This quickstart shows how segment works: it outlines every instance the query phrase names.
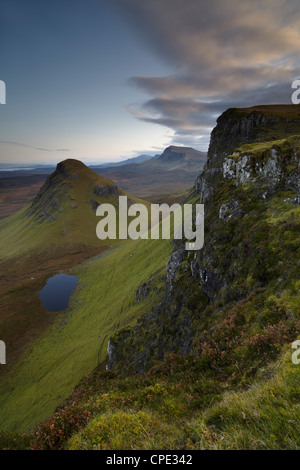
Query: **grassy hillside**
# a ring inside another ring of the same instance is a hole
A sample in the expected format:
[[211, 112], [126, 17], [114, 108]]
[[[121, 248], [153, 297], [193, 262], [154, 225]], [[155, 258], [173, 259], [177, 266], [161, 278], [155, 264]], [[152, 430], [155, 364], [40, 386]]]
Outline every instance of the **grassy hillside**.
[[[90, 389], [83, 401], [85, 410], [95, 415], [82, 430], [72, 436], [65, 444], [65, 448], [73, 450], [85, 449], [179, 449], [192, 450], [199, 449], [214, 450], [219, 449], [234, 450], [299, 449], [299, 424], [300, 414], [298, 404], [299, 396], [297, 389], [299, 382], [299, 373], [296, 365], [291, 364], [289, 352], [285, 352], [279, 361], [270, 365], [264, 372], [261, 378], [246, 391], [226, 391], [226, 384], [216, 380], [204, 372], [199, 373], [196, 359], [188, 357], [184, 360], [176, 356], [168, 358], [164, 364], [158, 364], [144, 377], [105, 381], [105, 376], [90, 379]], [[39, 447], [47, 433], [46, 426], [39, 428], [38, 438], [32, 441], [32, 446]], [[77, 396], [84, 396], [82, 387]], [[96, 383], [101, 392], [96, 393]], [[57, 424], [53, 418], [52, 424]]]
[[[0, 222], [0, 262], [19, 256], [32, 258], [32, 252], [37, 253], [48, 252], [57, 253], [62, 249], [64, 254], [76, 248], [80, 250], [81, 247], [100, 247], [107, 244], [97, 238], [96, 233], [96, 225], [98, 221], [96, 217], [96, 207], [102, 203], [112, 203], [118, 210], [118, 197], [128, 195], [129, 204], [136, 202], [144, 203], [144, 201], [129, 195], [118, 187], [110, 180], [102, 177], [91, 170], [79, 161], [70, 159], [58, 164], [56, 171], [50, 175], [31, 204], [25, 208]], [[114, 240], [109, 242], [114, 245]]]
[[58, 317], [52, 326], [51, 331], [47, 332], [28, 349], [11, 371], [0, 379], [1, 429], [24, 431], [32, 428], [52, 413], [61, 400], [67, 396], [80, 379], [95, 367], [99, 361], [103, 361], [107, 353], [107, 341], [115, 331], [132, 323], [156, 302], [162, 294], [154, 294], [140, 303], [135, 302], [135, 292], [137, 288], [159, 269], [158, 279], [163, 272], [172, 247], [168, 241], [153, 241], [141, 240], [128, 242], [124, 245], [109, 252], [98, 259], [87, 261], [71, 272], [79, 277], [79, 283], [69, 309]]
[[[129, 205], [143, 201], [127, 194], [112, 182], [100, 176], [75, 159], [59, 163], [55, 172], [49, 176], [36, 197], [29, 206], [1, 222], [0, 233], [0, 249], [2, 286], [0, 324], [1, 337], [7, 345], [8, 365], [1, 368], [1, 427], [24, 430], [35, 425], [52, 412], [61, 399], [67, 395], [82, 376], [105, 358], [108, 339], [116, 330], [129, 324], [142, 313], [142, 304], [135, 303], [135, 289], [158, 269], [163, 269], [170, 252], [170, 244], [166, 242], [111, 240], [100, 241], [96, 236], [96, 226], [98, 222], [95, 212], [99, 203], [111, 203], [116, 207], [117, 217], [119, 196], [127, 195]], [[50, 276], [62, 271], [67, 272], [72, 268], [80, 280], [71, 308], [62, 314], [49, 314], [42, 305], [38, 293]], [[84, 264], [79, 264], [91, 256], [95, 257]], [[112, 247], [106, 254], [102, 252]]]
[[299, 450], [299, 366], [291, 363], [291, 350], [288, 345], [277, 360], [261, 370], [260, 376], [245, 390], [228, 385], [223, 377], [218, 377], [209, 369], [204, 369], [196, 356], [167, 356], [164, 362], [158, 362], [147, 374], [125, 377], [126, 371], [119, 377], [110, 371], [106, 373], [101, 365], [81, 381], [72, 394], [57, 410], [54, 415], [39, 426], [34, 435], [5, 432], [0, 432], [0, 448], [41, 450], [49, 449], [92, 450], [112, 449], [116, 450], [169, 449], [248, 450], [288, 449]]
[[9, 360], [6, 367], [0, 369], [0, 375], [6, 372], [24, 352], [27, 346], [34, 341], [50, 327], [57, 315], [50, 315], [42, 305], [38, 293], [49, 277], [78, 264], [83, 260], [96, 255], [113, 246], [125, 243], [121, 240], [99, 240], [96, 235], [96, 227], [99, 220], [96, 216], [96, 207], [102, 203], [112, 203], [116, 208], [117, 217], [119, 212], [118, 208], [119, 196], [128, 196], [128, 205], [137, 202], [148, 204], [120, 190], [113, 182], [102, 177], [77, 160], [67, 160], [58, 164], [56, 171], [49, 176], [37, 195], [27, 207], [0, 222], [0, 293], [0, 332], [9, 352]]

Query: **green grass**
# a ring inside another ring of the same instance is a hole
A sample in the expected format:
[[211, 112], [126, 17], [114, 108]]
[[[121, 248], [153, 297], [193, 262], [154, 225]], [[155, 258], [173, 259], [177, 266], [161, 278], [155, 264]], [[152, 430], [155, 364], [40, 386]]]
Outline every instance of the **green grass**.
[[131, 412], [117, 411], [118, 412], [108, 413], [95, 417], [87, 426], [82, 433], [74, 435], [68, 443], [67, 450], [108, 450], [112, 449], [133, 450], [145, 449], [146, 450], [165, 449], [169, 450], [173, 448], [175, 439], [180, 436], [180, 431], [159, 419], [155, 414], [143, 411], [139, 411], [135, 413]]
[[22, 432], [32, 428], [52, 414], [56, 407], [71, 391], [80, 379], [105, 359], [108, 341], [114, 332], [132, 323], [159, 300], [152, 294], [141, 303], [135, 305], [135, 292], [138, 286], [147, 280], [157, 269], [164, 268], [172, 249], [169, 241], [149, 240], [129, 241], [124, 245], [93, 261], [87, 261], [71, 272], [79, 277], [79, 284], [69, 309], [58, 317], [51, 329], [26, 352], [23, 357], [0, 381], [0, 397], [1, 419], [0, 428], [8, 430]]
[[[191, 434], [194, 448], [243, 450], [247, 449], [258, 450], [283, 450], [288, 449], [299, 450], [300, 446], [299, 436], [300, 432], [300, 409], [299, 405], [300, 393], [300, 366], [292, 364], [291, 357], [291, 348], [287, 347], [285, 356], [266, 371], [264, 379], [253, 385], [248, 391], [241, 393], [227, 393], [221, 402], [205, 411], [200, 418], [194, 419], [190, 425], [192, 430]], [[268, 380], [269, 373], [272, 377]]]
[[248, 155], [257, 156], [261, 154], [267, 150], [270, 150], [275, 147], [279, 148], [283, 152], [287, 152], [288, 149], [292, 149], [294, 151], [299, 151], [300, 145], [300, 135], [294, 135], [294, 136], [287, 138], [265, 142], [258, 142], [249, 144], [245, 144], [236, 149], [235, 150], [234, 155], [229, 155], [229, 158], [237, 159], [244, 155]]
[[[300, 105], [288, 104], [282, 104], [276, 105], [261, 105], [245, 108], [233, 108], [235, 113], [242, 114], [246, 115], [254, 112], [265, 115], [285, 119], [292, 119], [294, 120], [298, 118], [300, 113]], [[226, 112], [232, 112], [232, 109], [231, 109]]]
[[[19, 445], [28, 446], [31, 439], [31, 449], [106, 450], [183, 449], [187, 450], [206, 449], [214, 450], [221, 449], [232, 450], [299, 449], [299, 422], [300, 418], [299, 401], [299, 391], [300, 381], [299, 366], [291, 362], [292, 345], [286, 345], [285, 350], [276, 361], [261, 369], [254, 383], [250, 384], [247, 390], [236, 389], [213, 375], [208, 369], [202, 369], [196, 357], [168, 356], [164, 362], [157, 363], [147, 374], [128, 377], [116, 376], [111, 372], [103, 373], [100, 367], [82, 381], [71, 396], [49, 420], [41, 425], [34, 436], [25, 436]], [[0, 436], [0, 443], [4, 442], [9, 448], [14, 445], [5, 433]], [[18, 443], [21, 436], [16, 436]]]

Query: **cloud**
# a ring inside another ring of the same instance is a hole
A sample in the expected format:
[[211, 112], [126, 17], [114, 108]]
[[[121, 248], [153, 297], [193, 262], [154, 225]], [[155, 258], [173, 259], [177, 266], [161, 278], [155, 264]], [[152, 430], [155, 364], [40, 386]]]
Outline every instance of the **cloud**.
[[291, 82], [300, 75], [300, 13], [298, 0], [211, 0], [207, 2], [203, 0], [152, 0], [148, 2], [137, 0], [117, 0], [115, 2], [137, 31], [142, 41], [173, 68], [175, 72], [165, 77], [135, 76], [130, 79], [131, 84], [148, 94], [148, 100], [141, 104], [129, 105], [128, 110], [137, 118], [143, 121], [170, 127], [174, 132], [174, 142], [197, 142], [202, 145], [214, 124], [217, 116], [229, 107], [239, 107], [273, 103], [291, 103]]
[[1, 144], [17, 146], [24, 147], [36, 150], [50, 152], [68, 152], [72, 150], [68, 149], [54, 149], [37, 147], [30, 145], [18, 142], [9, 141], [1, 140], [0, 143]]

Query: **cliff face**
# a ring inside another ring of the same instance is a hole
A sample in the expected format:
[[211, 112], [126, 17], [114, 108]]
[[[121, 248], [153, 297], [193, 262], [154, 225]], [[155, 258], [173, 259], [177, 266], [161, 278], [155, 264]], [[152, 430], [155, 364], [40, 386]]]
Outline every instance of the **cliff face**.
[[203, 202], [211, 193], [215, 185], [222, 179], [223, 173], [223, 166], [224, 160], [227, 156], [232, 154], [235, 149], [240, 147], [244, 144], [275, 141], [292, 136], [300, 134], [300, 105], [271, 105], [269, 106], [259, 106], [251, 108], [229, 109], [220, 116], [217, 121], [217, 126], [213, 129], [208, 154], [207, 161], [203, 171], [196, 180], [195, 187]]
[[[226, 319], [238, 314], [242, 331], [237, 331], [235, 337], [241, 342], [250, 341], [253, 328], [276, 328], [280, 322], [296, 322], [296, 311], [292, 299], [295, 294], [294, 286], [297, 268], [295, 253], [299, 247], [300, 196], [299, 187], [300, 153], [300, 122], [299, 107], [281, 106], [244, 110], [229, 110], [222, 115], [212, 133], [207, 162], [203, 172], [197, 179], [194, 190], [187, 202], [200, 200], [205, 203], [205, 236], [204, 247], [196, 252], [186, 252], [181, 244], [176, 242], [174, 252], [167, 264], [165, 301], [139, 320], [136, 327], [119, 332], [110, 342], [110, 366], [120, 370], [125, 366], [130, 370], [141, 372], [152, 364], [154, 359], [163, 359], [168, 352], [184, 354], [205, 354], [213, 342], [215, 350], [219, 347], [215, 336], [223, 320], [228, 328]], [[290, 292], [289, 300], [282, 302], [274, 301], [272, 308], [268, 303], [269, 297], [286, 298], [286, 292]], [[240, 366], [256, 369], [259, 357]], [[223, 339], [227, 348], [231, 331]], [[235, 338], [232, 347], [238, 348]]]
[[223, 165], [223, 178], [234, 180], [237, 185], [241, 183], [252, 182], [257, 188], [261, 187], [264, 191], [262, 195], [264, 198], [278, 190], [295, 191], [295, 202], [300, 202], [300, 181], [299, 177], [300, 167], [299, 152], [300, 140], [300, 136], [294, 136], [289, 138], [260, 144], [252, 144], [244, 145], [238, 149], [231, 155], [224, 158]]

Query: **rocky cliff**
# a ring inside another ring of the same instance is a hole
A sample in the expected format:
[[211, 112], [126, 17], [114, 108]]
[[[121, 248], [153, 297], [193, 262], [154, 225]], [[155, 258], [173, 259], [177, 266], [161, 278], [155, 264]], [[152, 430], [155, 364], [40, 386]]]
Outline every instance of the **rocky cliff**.
[[[237, 351], [243, 342], [252, 342], [253, 329], [259, 334], [266, 329], [289, 328], [286, 341], [296, 334], [299, 320], [295, 308], [295, 282], [300, 271], [295, 258], [299, 245], [299, 227], [300, 106], [263, 106], [249, 109], [227, 110], [218, 120], [216, 128], [212, 132], [207, 162], [201, 175], [197, 178], [194, 190], [186, 202], [205, 202], [205, 240], [203, 249], [196, 252], [186, 252], [181, 244], [176, 242], [173, 254], [167, 265], [165, 301], [140, 319], [135, 327], [121, 331], [110, 340], [108, 369], [114, 366], [119, 371], [125, 364], [128, 370], [142, 372], [157, 359], [161, 360], [170, 352], [205, 356], [211, 348], [225, 358], [229, 353], [236, 357]], [[249, 359], [245, 351], [242, 365], [248, 372], [257, 370], [260, 359], [255, 354]], [[274, 352], [275, 337], [270, 339], [270, 349]], [[215, 361], [213, 367], [222, 369], [221, 362]]]
[[258, 106], [249, 108], [229, 109], [220, 116], [217, 120], [217, 125], [212, 131], [206, 164], [203, 171], [196, 180], [195, 187], [203, 202], [212, 191], [215, 185], [222, 179], [224, 159], [233, 153], [235, 149], [240, 147], [244, 144], [275, 141], [295, 135], [300, 134], [300, 105], [270, 105], [268, 106]]

